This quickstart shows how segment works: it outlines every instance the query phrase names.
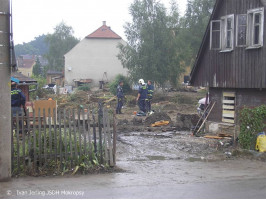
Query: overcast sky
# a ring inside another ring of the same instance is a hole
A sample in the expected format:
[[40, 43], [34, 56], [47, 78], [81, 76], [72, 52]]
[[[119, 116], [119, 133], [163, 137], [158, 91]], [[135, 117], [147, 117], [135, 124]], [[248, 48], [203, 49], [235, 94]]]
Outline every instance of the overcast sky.
[[[102, 25], [102, 21], [106, 21], [107, 25], [114, 31], [124, 39], [125, 39], [123, 25], [131, 19], [128, 8], [135, 0], [13, 0], [13, 24], [14, 40], [15, 44], [32, 41], [36, 37], [43, 34], [53, 33], [55, 26], [63, 21], [74, 29], [74, 33], [75, 37], [82, 39], [97, 29]], [[186, 6], [186, 0], [176, 0], [179, 6], [180, 12], [184, 13]], [[168, 8], [170, 0], [159, 0]]]

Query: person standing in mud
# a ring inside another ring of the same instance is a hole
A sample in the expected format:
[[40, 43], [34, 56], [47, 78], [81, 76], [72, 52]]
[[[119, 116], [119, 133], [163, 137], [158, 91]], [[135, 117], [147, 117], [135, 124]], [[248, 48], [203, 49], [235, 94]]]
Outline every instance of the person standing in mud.
[[148, 80], [147, 87], [147, 91], [148, 89], [147, 94], [147, 98], [146, 102], [147, 112], [151, 113], [152, 109], [151, 111], [151, 106], [154, 90], [154, 86], [152, 85], [152, 81], [150, 80]]
[[138, 114], [145, 116], [146, 114], [146, 107], [147, 91], [147, 86], [142, 78], [141, 80], [140, 78], [139, 82], [139, 86], [140, 84], [139, 89], [137, 99], [136, 99], [138, 103], [140, 111], [142, 112]]
[[117, 87], [117, 103], [116, 114], [122, 114], [121, 110], [123, 105], [123, 100], [124, 96], [123, 91], [123, 83], [124, 85], [123, 81], [119, 81], [119, 85]]

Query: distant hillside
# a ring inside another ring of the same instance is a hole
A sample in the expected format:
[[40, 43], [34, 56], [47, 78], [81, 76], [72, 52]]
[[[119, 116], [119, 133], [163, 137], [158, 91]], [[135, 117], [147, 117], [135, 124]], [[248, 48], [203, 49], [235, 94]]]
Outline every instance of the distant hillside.
[[15, 52], [16, 56], [29, 54], [32, 55], [42, 55], [46, 54], [48, 50], [48, 46], [46, 42], [45, 41], [46, 35], [40, 35], [42, 36], [35, 37], [35, 39], [33, 41], [26, 43], [15, 45]]

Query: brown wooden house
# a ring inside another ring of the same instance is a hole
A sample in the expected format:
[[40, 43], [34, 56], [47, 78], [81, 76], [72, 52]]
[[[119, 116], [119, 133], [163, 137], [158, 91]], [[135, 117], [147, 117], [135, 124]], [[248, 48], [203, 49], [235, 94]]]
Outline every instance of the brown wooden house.
[[216, 132], [221, 131], [221, 126], [226, 125], [234, 127], [235, 124], [239, 124], [239, 112], [244, 106], [253, 107], [266, 104], [266, 15], [265, 10], [266, 4], [266, 0], [217, 0], [206, 31], [194, 66], [191, 73], [191, 85], [198, 86], [208, 87], [211, 101], [216, 103], [208, 119], [207, 128], [210, 132]]

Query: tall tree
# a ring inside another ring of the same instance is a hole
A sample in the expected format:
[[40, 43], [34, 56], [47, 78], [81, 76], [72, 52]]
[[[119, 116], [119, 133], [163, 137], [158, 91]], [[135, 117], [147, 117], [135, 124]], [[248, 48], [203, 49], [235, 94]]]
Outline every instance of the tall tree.
[[76, 45], [79, 41], [78, 39], [73, 36], [74, 32], [72, 27], [71, 26], [67, 26], [64, 22], [62, 22], [54, 28], [55, 32], [52, 34], [48, 34], [46, 38], [46, 42], [48, 43], [49, 47], [48, 53], [47, 53], [46, 57], [48, 61], [49, 69], [57, 70], [59, 71], [63, 70], [64, 66], [64, 55]]
[[172, 1], [171, 11], [169, 16], [164, 5], [155, 0], [135, 0], [129, 9], [130, 13], [132, 16], [132, 22], [127, 22], [124, 27], [126, 36], [128, 41], [127, 45], [119, 44], [120, 52], [118, 57], [125, 68], [129, 69], [131, 79], [135, 81], [141, 78], [155, 80], [159, 85], [163, 86], [167, 81], [171, 81], [175, 85], [180, 74], [181, 68], [178, 50], [178, 46], [176, 43], [176, 34], [178, 34], [178, 24], [179, 18], [177, 5]]
[[184, 56], [184, 60], [186, 64], [192, 66], [195, 60], [198, 51], [202, 41], [207, 25], [214, 6], [215, 0], [188, 0], [186, 12], [184, 16], [181, 20], [182, 32], [181, 30], [180, 37], [180, 41], [183, 41], [185, 44], [183, 49], [185, 54]]
[[42, 68], [39, 58], [37, 58], [35, 65], [33, 67], [33, 71], [32, 71], [35, 77], [36, 76], [42, 76]]

